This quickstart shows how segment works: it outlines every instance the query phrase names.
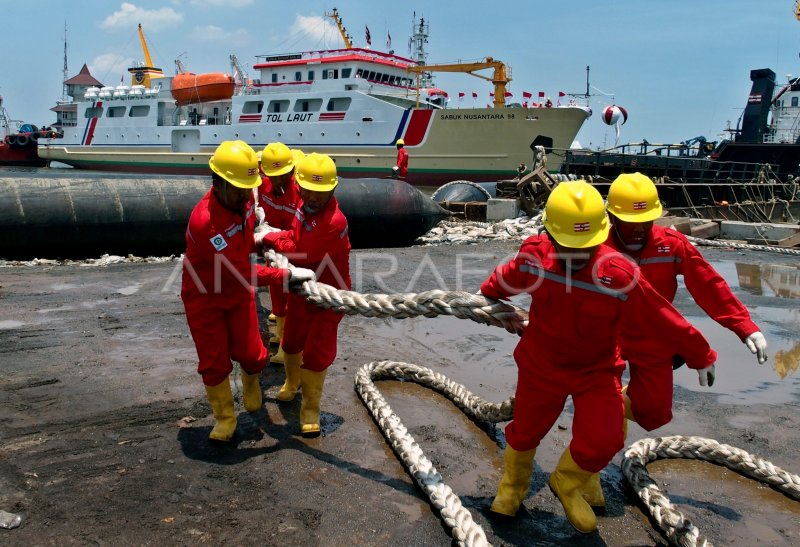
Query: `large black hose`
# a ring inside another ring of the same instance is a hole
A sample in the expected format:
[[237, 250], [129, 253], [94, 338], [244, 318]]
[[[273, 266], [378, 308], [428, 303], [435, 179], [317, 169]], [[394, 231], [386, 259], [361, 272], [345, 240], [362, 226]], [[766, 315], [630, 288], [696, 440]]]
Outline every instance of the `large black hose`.
[[[39, 173], [17, 173], [12, 177], [0, 177], [0, 258], [8, 259], [100, 257], [103, 253], [146, 256], [178, 254], [185, 250], [185, 230], [191, 210], [210, 187], [210, 177], [170, 176], [149, 177], [116, 175], [86, 177], [83, 173], [66, 173], [44, 177]], [[342, 179], [335, 194], [350, 224], [350, 238], [354, 247], [385, 247], [409, 245], [448, 213], [417, 190], [403, 182], [385, 179]]]

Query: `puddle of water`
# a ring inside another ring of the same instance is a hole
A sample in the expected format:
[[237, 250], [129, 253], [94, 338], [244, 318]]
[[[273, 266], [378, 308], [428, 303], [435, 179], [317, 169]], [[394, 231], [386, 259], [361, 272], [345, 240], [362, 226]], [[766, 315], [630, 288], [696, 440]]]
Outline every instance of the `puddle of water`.
[[8, 330], [18, 328], [24, 325], [25, 323], [20, 321], [14, 320], [2, 320], [0, 323], [0, 330]]
[[[797, 400], [800, 395], [800, 376], [797, 372], [800, 361], [800, 309], [787, 306], [786, 299], [800, 298], [800, 268], [791, 266], [747, 264], [724, 261], [714, 261], [714, 266], [736, 293], [743, 291], [759, 296], [758, 305], [748, 306], [752, 319], [762, 330], [767, 340], [769, 360], [763, 365], [758, 365], [755, 357], [733, 333], [722, 327], [702, 312], [686, 317], [702, 331], [719, 355], [717, 365], [717, 379], [714, 387], [706, 388], [699, 386], [696, 372], [683, 368], [675, 373], [675, 384], [696, 391], [707, 391], [722, 395], [721, 402], [744, 404], [763, 403], [778, 404]], [[682, 282], [680, 291], [687, 291]]]
[[[796, 299], [800, 298], [800, 266], [734, 263], [736, 277], [734, 282], [744, 290], [754, 295]], [[733, 287], [730, 277], [723, 274]]]

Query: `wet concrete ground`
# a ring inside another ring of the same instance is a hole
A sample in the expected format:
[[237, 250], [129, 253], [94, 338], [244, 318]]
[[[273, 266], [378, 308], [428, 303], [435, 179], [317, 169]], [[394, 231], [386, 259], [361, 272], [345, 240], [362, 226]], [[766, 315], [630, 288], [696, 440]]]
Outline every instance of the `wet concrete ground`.
[[[272, 545], [449, 545], [448, 531], [385, 442], [353, 388], [353, 374], [362, 363], [390, 358], [431, 367], [489, 400], [501, 401], [514, 391], [515, 366], [511, 357], [516, 338], [500, 329], [449, 317], [390, 320], [348, 317], [341, 323], [339, 356], [329, 372], [323, 403], [323, 437], [306, 441], [297, 435], [299, 402], [278, 405], [273, 397], [283, 380], [282, 368], [271, 367], [264, 372], [265, 410], [252, 415], [240, 410], [235, 446], [210, 446], [206, 439], [212, 422], [178, 294], [180, 280], [175, 263], [153, 264], [7, 266], [0, 270], [0, 509], [24, 516], [20, 528], [0, 531], [0, 543], [11, 545], [173, 545], [258, 543]], [[751, 310], [770, 343], [770, 361], [761, 367], [736, 337], [706, 318], [683, 290], [676, 306], [704, 331], [720, 354], [716, 384], [711, 389], [698, 386], [696, 373], [685, 368], [676, 372], [675, 417], [670, 424], [650, 434], [632, 425], [628, 442], [647, 436], [682, 434], [708, 437], [758, 455], [795, 474], [800, 425], [800, 308], [797, 258], [773, 254], [703, 249]], [[379, 387], [416, 440], [495, 545], [661, 545], [666, 543], [626, 488], [616, 458], [601, 476], [608, 504], [597, 533], [582, 537], [570, 527], [545, 481], [570, 438], [571, 408], [567, 408], [539, 449], [533, 480], [523, 510], [515, 519], [498, 519], [487, 512], [501, 473], [503, 425], [475, 424], [443, 397], [411, 383], [381, 382]], [[651, 475], [678, 506], [716, 545], [795, 545], [800, 543], [800, 504], [752, 480], [708, 463], [675, 459], [649, 465]], [[515, 243], [353, 252], [354, 283], [361, 292], [420, 291], [433, 288], [474, 290], [491, 269], [517, 249]]]

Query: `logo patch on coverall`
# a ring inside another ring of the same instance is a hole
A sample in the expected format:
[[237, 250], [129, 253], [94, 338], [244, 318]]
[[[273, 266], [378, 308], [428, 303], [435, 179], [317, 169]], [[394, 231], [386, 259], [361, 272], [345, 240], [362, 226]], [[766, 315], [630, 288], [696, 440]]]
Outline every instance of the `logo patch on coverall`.
[[220, 251], [227, 247], [227, 242], [221, 234], [218, 234], [209, 239], [211, 243], [217, 251]]
[[671, 249], [672, 248], [668, 245], [664, 245], [662, 246], [658, 246], [657, 248], [657, 252], [662, 253], [669, 253]]

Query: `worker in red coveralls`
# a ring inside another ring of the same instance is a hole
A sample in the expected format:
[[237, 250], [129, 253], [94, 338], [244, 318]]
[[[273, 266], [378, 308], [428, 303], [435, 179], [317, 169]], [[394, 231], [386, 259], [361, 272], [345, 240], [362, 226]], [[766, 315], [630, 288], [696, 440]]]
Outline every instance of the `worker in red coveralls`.
[[[315, 271], [319, 281], [339, 289], [350, 290], [349, 262], [350, 246], [347, 221], [333, 195], [338, 182], [336, 165], [328, 155], [313, 153], [303, 158], [296, 167], [295, 178], [299, 185], [303, 205], [290, 230], [278, 232], [256, 232], [256, 242], [286, 255], [290, 262]], [[292, 401], [302, 385], [302, 400], [300, 412], [301, 436], [315, 437], [320, 434], [320, 401], [327, 370], [336, 357], [338, 326], [342, 318], [341, 314], [315, 306], [296, 294], [289, 293], [285, 326], [281, 346], [284, 352], [285, 381], [276, 396], [277, 401]]]
[[[300, 150], [293, 151], [281, 142], [268, 143], [261, 153], [260, 167], [262, 174], [262, 182], [258, 190], [258, 204], [263, 213], [263, 218], [259, 218], [259, 223], [266, 222], [269, 226], [283, 230], [289, 230], [298, 212], [301, 201], [299, 188], [295, 182], [294, 175], [297, 160], [302, 154]], [[268, 319], [275, 321], [276, 328], [275, 337], [269, 339], [270, 343], [279, 344], [284, 331], [287, 295], [285, 284], [279, 283], [268, 286], [273, 310]], [[279, 347], [278, 352], [270, 358], [270, 362], [282, 365], [284, 361], [284, 351]]]
[[396, 164], [393, 168], [393, 175], [397, 178], [404, 180], [406, 179], [408, 172], [408, 153], [404, 146], [404, 140], [401, 138], [396, 141], [397, 155]]
[[[654, 225], [654, 221], [662, 215], [662, 207], [656, 187], [651, 179], [640, 173], [619, 175], [609, 188], [607, 206], [612, 226], [607, 244], [630, 257], [639, 265], [642, 275], [662, 297], [672, 302], [677, 292], [677, 276], [682, 275], [687, 289], [699, 306], [714, 320], [737, 335], [762, 364], [767, 360], [767, 342], [759, 327], [753, 322], [747, 309], [733, 293], [722, 277], [703, 257], [684, 235], [674, 230]], [[651, 344], [636, 331], [624, 331], [622, 344], [623, 354], [630, 362], [630, 382], [626, 391], [626, 417], [649, 431], [669, 422], [672, 418], [673, 362], [679, 367], [682, 363], [681, 357]], [[715, 377], [712, 373], [702, 384], [712, 385]]]
[[596, 529], [596, 516], [582, 494], [590, 477], [603, 468], [623, 445], [623, 401], [621, 391], [621, 375], [624, 367], [617, 341], [622, 326], [637, 326], [646, 337], [667, 339], [684, 354], [692, 368], [709, 368], [717, 357], [703, 336], [693, 327], [639, 275], [637, 266], [602, 243], [607, 239], [609, 225], [602, 196], [584, 180], [559, 183], [547, 200], [543, 220], [545, 231], [524, 241], [516, 257], [498, 268], [479, 288], [486, 297], [500, 299], [525, 292], [531, 295], [529, 321], [514, 352], [518, 373], [513, 419], [505, 429], [507, 445], [504, 455], [504, 472], [490, 511], [509, 516], [515, 515], [528, 490], [536, 448], [561, 413], [569, 395], [574, 403], [573, 437], [548, 482], [560, 501], [570, 522], [579, 532], [588, 533]]
[[209, 161], [213, 185], [192, 211], [186, 233], [187, 250], [184, 257], [181, 295], [185, 308], [187, 320], [199, 359], [198, 372], [202, 377], [216, 422], [209, 436], [209, 440], [226, 442], [232, 439], [237, 425], [229, 377], [234, 359], [241, 365], [244, 407], [247, 411], [256, 412], [262, 407], [262, 395], [259, 379], [268, 355], [261, 339], [255, 304], [254, 285], [312, 280], [314, 276], [310, 270], [285, 270], [251, 264], [255, 221], [252, 192], [261, 182], [256, 154], [248, 144], [242, 141], [226, 141], [221, 143]]

